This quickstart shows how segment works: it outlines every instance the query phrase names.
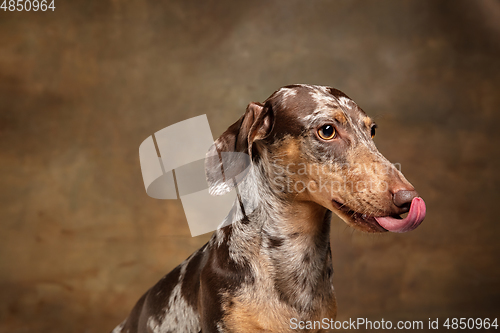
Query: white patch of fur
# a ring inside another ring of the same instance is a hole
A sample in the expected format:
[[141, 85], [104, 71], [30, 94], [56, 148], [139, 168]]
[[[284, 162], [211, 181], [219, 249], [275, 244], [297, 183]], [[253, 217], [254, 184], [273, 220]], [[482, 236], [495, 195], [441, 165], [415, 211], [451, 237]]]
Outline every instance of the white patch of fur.
[[342, 96], [338, 97], [332, 96], [326, 87], [322, 86], [311, 86], [312, 90], [310, 94], [312, 98], [318, 105], [318, 110], [323, 109], [326, 103], [331, 103], [339, 105], [342, 109], [351, 109], [354, 102], [350, 99], [346, 97]]
[[317, 106], [316, 110], [312, 113], [304, 117], [307, 122], [311, 123], [319, 117], [324, 116], [329, 116], [329, 111], [331, 111], [332, 105], [337, 105], [344, 110], [352, 108], [352, 102], [349, 98], [341, 97], [338, 98], [330, 94], [326, 87], [320, 86], [312, 86], [311, 89], [312, 89], [309, 93], [312, 99], [316, 102]]
[[222, 180], [218, 180], [210, 186], [209, 187], [209, 194], [215, 196], [223, 195], [230, 192], [231, 191], [231, 187], [225, 182]]
[[219, 247], [222, 243], [224, 239], [224, 233], [221, 229], [217, 229], [213, 235], [209, 243], [210, 246], [215, 246]]
[[126, 322], [126, 319], [118, 325], [111, 333], [122, 333], [122, 330]]
[[338, 98], [338, 101], [341, 107], [348, 108], [348, 109], [351, 108], [350, 103], [353, 101], [350, 99], [342, 96]]
[[297, 93], [296, 89], [288, 88], [281, 88], [279, 91], [279, 93], [282, 93], [283, 98], [285, 101], [292, 97], [296, 96], [297, 94]]
[[175, 332], [198, 333], [201, 328], [198, 315], [194, 310], [187, 302], [184, 298], [181, 291], [181, 287], [186, 271], [188, 264], [193, 255], [182, 263], [178, 282], [172, 291], [170, 295], [167, 308], [166, 307], [164, 316], [159, 321], [154, 317], [152, 316], [148, 318], [147, 325], [153, 333]]
[[314, 121], [319, 116], [325, 112], [326, 111], [322, 108], [318, 108], [312, 113], [302, 118], [307, 122], [310, 123]]
[[[325, 89], [317, 89], [320, 87], [315, 87], [315, 89], [311, 90], [309, 93], [312, 99], [317, 103], [319, 107], [318, 109], [325, 105], [327, 103], [335, 103], [335, 98], [326, 91], [326, 87]], [[320, 88], [325, 88], [323, 87], [322, 87]]]

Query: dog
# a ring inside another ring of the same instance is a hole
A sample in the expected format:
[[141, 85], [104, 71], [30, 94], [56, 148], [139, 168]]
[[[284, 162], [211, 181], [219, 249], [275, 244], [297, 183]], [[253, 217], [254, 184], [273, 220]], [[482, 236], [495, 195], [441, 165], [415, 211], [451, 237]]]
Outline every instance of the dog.
[[[141, 297], [127, 318], [112, 333], [177, 332], [183, 333], [242, 332], [294, 332], [292, 323], [302, 321], [317, 321], [336, 318], [337, 309], [332, 281], [333, 273], [329, 234], [332, 211], [354, 229], [372, 233], [409, 231], [415, 229], [425, 217], [425, 203], [398, 169], [377, 150], [373, 140], [377, 126], [355, 102], [342, 92], [330, 87], [307, 85], [290, 85], [277, 90], [263, 103], [250, 103], [244, 115], [217, 139], [207, 155], [205, 166], [210, 194], [222, 194], [236, 187], [237, 199], [225, 221], [207, 243], [164, 277]], [[242, 153], [249, 157], [248, 163], [231, 162], [224, 166], [223, 153]], [[314, 327], [302, 331], [323, 332], [325, 327]], [[404, 219], [399, 216], [408, 213]]]

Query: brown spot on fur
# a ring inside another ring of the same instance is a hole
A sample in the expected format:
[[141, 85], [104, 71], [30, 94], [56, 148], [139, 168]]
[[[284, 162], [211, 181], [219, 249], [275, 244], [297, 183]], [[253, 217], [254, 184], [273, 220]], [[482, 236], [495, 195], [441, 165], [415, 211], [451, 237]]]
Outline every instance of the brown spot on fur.
[[237, 333], [258, 332], [284, 332], [289, 330], [289, 320], [293, 317], [298, 318], [297, 313], [293, 313], [290, 309], [277, 302], [269, 302], [262, 300], [255, 302], [255, 300], [250, 301], [248, 295], [242, 294], [241, 296], [233, 298], [231, 307], [224, 317], [226, 327], [229, 331]]
[[369, 117], [365, 117], [363, 120], [364, 124], [367, 129], [371, 129], [370, 128], [373, 123], [373, 120]]
[[334, 119], [340, 123], [341, 124], [346, 126], [347, 120], [343, 112], [339, 111], [334, 114]]

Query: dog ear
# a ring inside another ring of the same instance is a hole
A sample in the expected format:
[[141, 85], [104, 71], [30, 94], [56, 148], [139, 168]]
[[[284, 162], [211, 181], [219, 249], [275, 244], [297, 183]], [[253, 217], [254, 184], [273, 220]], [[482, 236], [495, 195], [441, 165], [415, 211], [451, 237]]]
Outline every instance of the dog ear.
[[206, 156], [205, 165], [206, 178], [209, 186], [209, 193], [213, 195], [221, 195], [227, 193], [241, 181], [248, 172], [251, 164], [252, 156], [252, 146], [254, 142], [264, 139], [272, 131], [273, 119], [272, 110], [259, 103], [250, 103], [247, 108], [245, 114], [236, 122], [227, 129], [214, 143], [210, 148]]

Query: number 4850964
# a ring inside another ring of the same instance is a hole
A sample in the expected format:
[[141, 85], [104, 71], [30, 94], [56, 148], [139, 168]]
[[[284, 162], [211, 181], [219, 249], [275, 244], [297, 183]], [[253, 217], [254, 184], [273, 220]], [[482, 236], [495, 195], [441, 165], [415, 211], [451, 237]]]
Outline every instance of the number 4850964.
[[36, 11], [40, 10], [42, 11], [46, 11], [50, 9], [53, 11], [55, 10], [54, 0], [52, 0], [49, 5], [47, 0], [4, 0], [0, 8], [6, 11], [32, 11], [30, 10]]

